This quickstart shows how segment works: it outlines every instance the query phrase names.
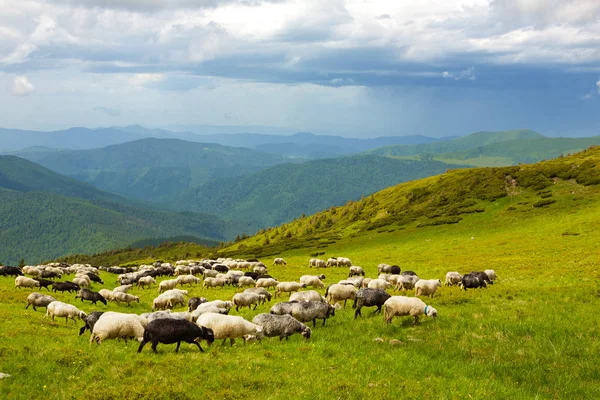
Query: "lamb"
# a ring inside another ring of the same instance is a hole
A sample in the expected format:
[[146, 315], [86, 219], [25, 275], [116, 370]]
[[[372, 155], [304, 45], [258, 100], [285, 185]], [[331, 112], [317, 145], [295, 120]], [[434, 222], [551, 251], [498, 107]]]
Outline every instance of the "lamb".
[[[306, 285], [306, 287], [311, 286], [315, 288], [324, 288], [325, 286], [323, 282], [321, 280], [319, 276], [304, 275], [300, 277], [300, 283]], [[320, 275], [323, 276], [325, 275]]]
[[488, 277], [491, 282], [495, 281], [497, 278], [497, 276], [494, 270], [490, 269], [488, 269], [484, 271]]
[[402, 291], [410, 290], [414, 289], [415, 285], [419, 280], [418, 276], [412, 275], [401, 275], [396, 284], [396, 286], [394, 290], [404, 290]]
[[53, 285], [54, 283], [54, 281], [38, 278], [32, 278], [35, 280], [39, 282], [40, 288], [45, 288], [49, 291], [50, 291], [49, 286]]
[[254, 306], [254, 311], [260, 302], [264, 303], [265, 300], [265, 296], [254, 293], [248, 292], [238, 293], [234, 295], [232, 300], [236, 307], [236, 311], [239, 311], [239, 307], [249, 306], [247, 307], [250, 309], [252, 304]]
[[370, 288], [377, 289], [375, 288], [383, 289], [387, 289], [391, 287], [392, 285], [387, 281], [383, 279], [374, 279], [369, 282], [368, 287], [369, 288]]
[[26, 307], [27, 310], [30, 305], [33, 306], [34, 311], [37, 311], [36, 307], [43, 307], [47, 308], [47, 306], [52, 302], [57, 300], [48, 295], [44, 295], [40, 293], [34, 292], [27, 297], [27, 301], [28, 303]]
[[167, 290], [173, 289], [177, 287], [178, 282], [176, 279], [172, 279], [170, 280], [165, 280], [161, 282], [160, 281], [158, 292], [161, 293]]
[[418, 323], [419, 316], [424, 314], [433, 318], [437, 317], [437, 310], [434, 308], [427, 305], [421, 300], [415, 297], [393, 296], [384, 303], [384, 319], [386, 324], [390, 324], [394, 316], [414, 316], [414, 324]]
[[91, 331], [92, 332], [95, 325], [98, 320], [104, 313], [105, 312], [101, 312], [95, 311], [81, 319], [85, 322], [85, 324], [81, 329], [80, 327], [79, 336], [81, 336], [87, 330]]
[[480, 279], [477, 275], [470, 273], [463, 275], [463, 277], [461, 283], [462, 288], [466, 291], [469, 288], [480, 288], [482, 287], [487, 288], [486, 282], [485, 281]]
[[302, 288], [306, 288], [306, 284], [299, 283], [295, 282], [281, 282], [276, 286], [276, 290], [275, 297], [278, 297], [279, 294], [287, 292], [291, 294], [293, 292], [295, 292]]
[[356, 276], [365, 276], [365, 272], [362, 267], [356, 266], [351, 266], [349, 270], [349, 277]]
[[309, 339], [311, 335], [311, 329], [307, 326], [289, 315], [276, 315], [263, 313], [263, 314], [256, 315], [251, 322], [262, 327], [264, 335], [268, 337], [272, 337], [279, 336], [280, 342], [284, 337], [287, 341], [291, 335], [295, 333], [300, 333], [305, 339]]
[[430, 280], [420, 280], [416, 282], [415, 287], [415, 296], [428, 296], [433, 297], [438, 287], [442, 287], [441, 280], [437, 279]]
[[132, 337], [136, 338], [140, 343], [143, 339], [144, 331], [148, 323], [146, 319], [136, 314], [127, 314], [115, 312], [105, 312], [97, 321], [94, 326], [90, 338], [90, 344], [95, 341], [99, 345], [103, 340], [122, 338], [126, 340]]
[[313, 290], [309, 290], [311, 291], [296, 292], [292, 294], [291, 295], [289, 299], [290, 303], [292, 301], [308, 301], [327, 302], [327, 300], [317, 292]]
[[209, 288], [210, 287], [224, 287], [227, 282], [225, 279], [211, 278], [205, 278], [204, 280], [203, 287]]
[[71, 282], [54, 282], [52, 285], [53, 292], [59, 291], [63, 292], [66, 291], [71, 292], [71, 291], [75, 292], [79, 291], [80, 287], [77, 285]]
[[114, 292], [110, 290], [106, 289], [101, 289], [98, 293], [102, 296], [108, 301], [114, 301]]
[[249, 288], [244, 291], [244, 293], [255, 293], [261, 295], [262, 295], [265, 297], [266, 301], [271, 301], [272, 297], [271, 293], [269, 293], [266, 289], [262, 288]]
[[238, 283], [238, 287], [242, 287], [247, 286], [255, 287], [255, 283], [254, 279], [248, 276], [243, 276], [239, 278]]
[[158, 343], [168, 344], [177, 343], [176, 352], [178, 352], [182, 341], [191, 344], [197, 345], [200, 351], [204, 352], [199, 343], [200, 340], [205, 340], [211, 345], [214, 341], [214, 335], [211, 329], [199, 326], [190, 321], [178, 319], [157, 319], [148, 323], [143, 335], [143, 339], [140, 344], [137, 353], [141, 352], [146, 343], [152, 342], [152, 350], [157, 354], [157, 347]]
[[233, 346], [235, 338], [243, 338], [246, 343], [246, 335], [254, 335], [260, 340], [264, 337], [263, 328], [260, 326], [252, 323], [239, 316], [232, 316], [215, 313], [207, 313], [200, 316], [196, 322], [197, 326], [202, 326], [213, 330], [215, 340], [216, 339], [223, 339], [224, 344], [228, 338], [230, 341], [230, 345]]
[[134, 286], [131, 284], [125, 284], [127, 285], [123, 285], [116, 287], [112, 290], [114, 294], [115, 293], [119, 292], [126, 293]]
[[139, 303], [140, 301], [139, 297], [129, 294], [130, 293], [116, 292], [116, 294], [113, 290], [114, 297], [114, 301], [116, 301], [120, 306], [120, 302], [125, 302], [129, 307], [131, 302], [135, 302], [134, 301]]
[[356, 309], [354, 318], [356, 319], [358, 315], [362, 316], [361, 311], [361, 307], [370, 307], [377, 306], [375, 313], [381, 312], [381, 309], [384, 303], [391, 297], [384, 289], [374, 288], [364, 288], [358, 290], [355, 296], [353, 307]]
[[286, 261], [282, 258], [275, 258], [273, 262], [273, 265], [287, 265]]
[[65, 317], [67, 324], [70, 317], [74, 322], [76, 317], [82, 319], [86, 317], [86, 313], [78, 309], [74, 306], [70, 304], [65, 303], [58, 301], [54, 301], [47, 305], [47, 311], [44, 317], [45, 318], [49, 316], [51, 317], [52, 321], [54, 321], [54, 317]]
[[191, 287], [193, 284], [197, 284], [200, 283], [200, 278], [198, 278], [192, 275], [181, 275], [177, 277], [176, 281], [183, 287], [184, 284], [189, 284]]
[[144, 289], [147, 285], [149, 287], [156, 284], [156, 280], [153, 277], [149, 276], [144, 276], [139, 279], [137, 283], [138, 288], [142, 287], [140, 288]]
[[446, 277], [446, 279], [444, 285], [447, 286], [453, 286], [458, 285], [460, 284], [462, 280], [462, 276], [460, 273], [456, 272], [447, 272]]
[[191, 312], [195, 310], [199, 305], [207, 302], [208, 301], [206, 298], [202, 297], [191, 297], [188, 301], [188, 311]]
[[77, 285], [81, 288], [86, 288], [86, 289], [90, 287], [90, 281], [88, 277], [88, 279], [75, 277], [72, 281], [73, 283]]
[[323, 319], [323, 327], [328, 318], [335, 315], [335, 308], [329, 304], [321, 302], [298, 302], [291, 305], [291, 316], [301, 322], [313, 321], [313, 327], [316, 327], [316, 319]]
[[83, 303], [84, 300], [88, 300], [92, 302], [92, 304], [96, 305], [97, 301], [99, 301], [105, 305], [107, 305], [107, 301], [100, 293], [91, 291], [87, 289], [83, 288], [82, 287], [78, 293], [75, 298], [80, 298]]
[[326, 291], [325, 296], [330, 303], [333, 304], [343, 300], [344, 302], [344, 308], [345, 308], [347, 300], [353, 300], [357, 291], [355, 287], [350, 285], [334, 284], [329, 286], [328, 286]]
[[278, 303], [271, 307], [270, 312], [270, 314], [278, 315], [291, 314], [291, 309], [294, 304], [299, 303], [296, 301], [291, 301], [287, 302], [284, 302]]
[[254, 285], [258, 288], [262, 288], [275, 287], [280, 283], [278, 281], [272, 278], [261, 278], [256, 280], [256, 284]]
[[19, 289], [23, 287], [26, 288], [31, 288], [40, 287], [40, 283], [34, 279], [22, 276], [17, 276], [15, 279], [15, 288], [19, 288]]

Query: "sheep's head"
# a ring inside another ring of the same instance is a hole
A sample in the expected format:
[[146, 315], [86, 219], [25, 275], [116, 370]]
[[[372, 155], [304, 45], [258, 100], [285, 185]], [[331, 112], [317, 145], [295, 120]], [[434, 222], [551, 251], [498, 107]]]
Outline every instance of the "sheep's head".
[[79, 313], [79, 318], [83, 320], [86, 320], [84, 319], [88, 316], [87, 315], [85, 312], [81, 311]]
[[429, 317], [436, 318], [437, 316], [437, 311], [436, 309], [432, 307], [428, 307], [426, 315]]
[[326, 276], [323, 274], [319, 275], [318, 278], [322, 280], [326, 279]]
[[310, 339], [311, 335], [311, 329], [309, 327], [305, 326], [304, 326], [301, 331], [301, 335], [306, 339]]

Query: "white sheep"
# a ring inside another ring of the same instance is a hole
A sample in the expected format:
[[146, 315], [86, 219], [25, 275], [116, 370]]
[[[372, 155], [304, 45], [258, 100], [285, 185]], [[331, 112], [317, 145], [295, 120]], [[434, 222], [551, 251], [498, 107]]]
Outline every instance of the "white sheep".
[[106, 289], [101, 289], [99, 292], [99, 294], [103, 296], [107, 301], [114, 301], [114, 292], [110, 290]]
[[296, 301], [308, 301], [323, 302], [327, 302], [327, 300], [315, 290], [308, 290], [310, 291], [296, 292], [291, 294], [289, 300], [289, 302]]
[[301, 289], [306, 287], [306, 285], [301, 283], [295, 282], [280, 282], [276, 287], [275, 297], [282, 293], [288, 292], [289, 293], [295, 292]]
[[437, 279], [430, 280], [420, 280], [415, 283], [415, 296], [428, 296], [433, 297], [435, 292], [437, 291], [437, 288], [442, 286], [441, 280]]
[[368, 284], [374, 279], [371, 278], [367, 278], [363, 279], [361, 287], [364, 288], [368, 288]]
[[460, 284], [462, 280], [462, 276], [460, 273], [456, 272], [447, 272], [445, 281], [444, 285], [447, 286], [453, 286], [458, 285]]
[[138, 280], [137, 285], [143, 289], [147, 286], [149, 286], [148, 287], [156, 284], [156, 280], [153, 277], [149, 276], [146, 276], [142, 277]]
[[272, 278], [261, 278], [256, 281], [255, 287], [260, 288], [258, 287], [267, 288], [272, 287], [276, 287], [279, 283], [278, 281]]
[[126, 314], [114, 312], [105, 312], [98, 320], [94, 326], [90, 339], [90, 344], [95, 340], [98, 345], [103, 341], [109, 339], [115, 339], [122, 338], [126, 340], [132, 337], [136, 338], [140, 343], [143, 339], [144, 331], [148, 323], [148, 320], [136, 314]]
[[272, 297], [271, 293], [267, 290], [263, 288], [247, 288], [249, 289], [245, 289], [244, 292], [255, 293], [261, 295], [262, 295], [265, 297], [266, 301], [271, 301]]
[[112, 290], [113, 292], [114, 293], [119, 292], [126, 293], [134, 286], [131, 284], [126, 284], [128, 285], [123, 285], [116, 287]]
[[349, 269], [349, 277], [356, 276], [364, 276], [365, 274], [365, 273], [364, 269], [359, 266], [351, 266]]
[[419, 316], [424, 314], [430, 317], [437, 317], [437, 311], [435, 308], [428, 306], [421, 300], [415, 297], [393, 296], [388, 299], [384, 304], [384, 319], [386, 324], [390, 324], [395, 316], [414, 316], [414, 324], [418, 323]]
[[349, 267], [353, 265], [350, 259], [349, 258], [341, 257], [337, 257], [337, 266], [347, 266]]
[[484, 271], [489, 278], [492, 282], [496, 280], [497, 278], [497, 276], [494, 270], [490, 269], [488, 269]]
[[73, 283], [77, 285], [81, 288], [86, 288], [86, 289], [90, 287], [90, 281], [82, 278], [79, 278], [75, 277], [72, 281]]
[[41, 284], [37, 281], [33, 279], [27, 277], [21, 276], [17, 276], [15, 279], [15, 288], [23, 288], [21, 287], [28, 288], [39, 288]]
[[414, 289], [415, 285], [420, 279], [418, 276], [414, 275], [401, 275], [396, 284], [396, 286], [394, 290], [401, 290], [403, 291], [410, 290]]
[[49, 316], [51, 317], [52, 321], [54, 321], [54, 317], [65, 317], [67, 324], [70, 317], [74, 322], [77, 318], [84, 319], [87, 315], [86, 313], [78, 309], [74, 306], [70, 304], [65, 303], [58, 301], [52, 301], [47, 307], [47, 311], [44, 317], [45, 318]]
[[340, 301], [344, 301], [344, 308], [345, 308], [347, 300], [353, 300], [357, 291], [356, 287], [352, 285], [346, 285], [337, 283], [339, 284], [333, 284], [328, 287], [325, 294], [326, 299], [332, 304], [334, 304]]
[[158, 292], [161, 293], [167, 290], [173, 289], [177, 287], [178, 281], [175, 279], [171, 279], [169, 280], [165, 280], [161, 282], [160, 281]]
[[258, 265], [253, 268], [253, 272], [261, 275], [266, 274], [267, 274], [267, 269], [266, 267], [261, 265]]
[[113, 292], [114, 300], [115, 301], [116, 301], [119, 306], [121, 301], [122, 302], [126, 302], [129, 307], [131, 302], [139, 302], [140, 301], [139, 296], [135, 296], [128, 293], [118, 292]]
[[238, 293], [233, 296], [232, 301], [236, 307], [236, 311], [239, 311], [239, 307], [243, 307], [248, 306], [249, 310], [251, 307], [251, 305], [254, 305], [254, 311], [258, 305], [265, 302], [266, 299], [264, 295], [260, 295], [256, 293], [248, 292], [244, 292], [242, 293]]
[[320, 259], [316, 259], [314, 258], [309, 260], [309, 268], [312, 268], [313, 266], [319, 268], [324, 268], [327, 266], [326, 261]]
[[282, 258], [275, 258], [273, 262], [273, 265], [287, 265], [286, 261]]
[[27, 298], [28, 305], [27, 303], [26, 310], [32, 304], [34, 311], [37, 311], [36, 307], [46, 307], [51, 303], [56, 300], [52, 296], [41, 294], [42, 293], [32, 292]]
[[205, 278], [203, 283], [203, 287], [209, 288], [210, 287], [223, 287], [225, 286], [227, 282], [225, 279], [213, 278]]
[[300, 277], [300, 283], [304, 284], [307, 286], [305, 287], [311, 286], [315, 288], [324, 288], [325, 286], [323, 282], [321, 281], [320, 276], [324, 276], [325, 275], [315, 276], [309, 275], [305, 275]]
[[197, 284], [201, 282], [200, 278], [198, 278], [192, 275], [181, 275], [177, 277], [176, 281], [183, 287], [184, 284], [189, 284], [191, 287], [193, 284]]
[[333, 267], [338, 266], [338, 260], [335, 258], [329, 258], [326, 263], [326, 266], [329, 267]]
[[226, 339], [230, 339], [230, 345], [233, 345], [235, 338], [243, 338], [245, 343], [246, 339], [246, 335], [254, 335], [260, 340], [264, 337], [263, 330], [261, 326], [252, 323], [239, 316], [232, 316], [215, 313], [207, 313], [202, 315], [197, 319], [196, 324], [199, 326], [209, 328], [213, 330], [215, 340], [216, 339], [223, 339], [223, 343], [225, 343]]
[[239, 278], [238, 283], [238, 287], [241, 287], [239, 288], [246, 286], [255, 287], [256, 281], [255, 283], [254, 279], [248, 276], [243, 276]]
[[374, 279], [369, 282], [368, 287], [368, 288], [379, 289], [387, 289], [391, 287], [392, 286], [387, 280], [381, 279]]
[[391, 265], [383, 263], [381, 264], [379, 264], [377, 268], [379, 274], [383, 273], [387, 273], [391, 272]]

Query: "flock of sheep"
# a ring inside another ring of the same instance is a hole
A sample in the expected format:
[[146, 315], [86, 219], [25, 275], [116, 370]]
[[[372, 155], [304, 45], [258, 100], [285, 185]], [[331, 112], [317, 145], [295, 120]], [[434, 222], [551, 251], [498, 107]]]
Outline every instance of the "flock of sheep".
[[[323, 274], [301, 276], [298, 282], [281, 282], [269, 274], [266, 265], [256, 260], [239, 260], [225, 259], [194, 261], [182, 260], [172, 264], [159, 262], [134, 268], [113, 267], [100, 269], [117, 275], [116, 281], [121, 284], [113, 289], [90, 290], [92, 283], [104, 284], [99, 275], [99, 269], [88, 265], [76, 264], [72, 265], [55, 263], [40, 266], [12, 267], [0, 267], [0, 275], [15, 275], [15, 288], [46, 288], [47, 290], [76, 293], [75, 299], [105, 304], [109, 301], [128, 305], [141, 299], [127, 292], [135, 285], [142, 289], [158, 287], [158, 296], [152, 301], [152, 312], [141, 314], [96, 311], [87, 314], [71, 304], [58, 301], [48, 294], [33, 292], [27, 298], [27, 307], [46, 307], [46, 318], [82, 319], [85, 324], [80, 330], [80, 336], [87, 330], [91, 332], [90, 343], [99, 343], [108, 339], [136, 339], [140, 342], [138, 353], [150, 341], [154, 352], [159, 343], [177, 343], [177, 352], [182, 341], [197, 345], [201, 352], [200, 339], [211, 343], [216, 339], [230, 340], [232, 346], [235, 339], [260, 340], [264, 337], [286, 338], [297, 332], [307, 339], [311, 336], [311, 328], [304, 324], [312, 321], [315, 329], [317, 320], [322, 320], [323, 324], [350, 299], [353, 303], [355, 319], [360, 316], [362, 307], [377, 307], [376, 312], [383, 311], [385, 324], [389, 324], [396, 316], [412, 316], [416, 324], [421, 315], [437, 317], [437, 310], [421, 300], [421, 296], [433, 296], [442, 283], [439, 279], [420, 279], [414, 271], [402, 271], [395, 265], [379, 264], [377, 278], [366, 278], [364, 269], [355, 265], [347, 258], [338, 257], [327, 260], [311, 259], [308, 267], [324, 268], [336, 266], [348, 267], [348, 278], [325, 287]], [[209, 300], [203, 297], [190, 297], [187, 301], [187, 311], [172, 312], [176, 306], [185, 306], [189, 292], [183, 288], [201, 284], [207, 289], [233, 285], [246, 290], [235, 294], [231, 300]], [[459, 286], [463, 289], [485, 287], [497, 278], [493, 269], [461, 275], [457, 272], [448, 272], [444, 285]], [[254, 308], [286, 293], [290, 294], [288, 301], [274, 304], [269, 313], [257, 314], [251, 322], [239, 316], [228, 315], [232, 308], [239, 312], [240, 307]], [[414, 290], [416, 297], [392, 296], [386, 290], [392, 288], [403, 292]], [[75, 275], [70, 282], [52, 280], [71, 274]], [[276, 258], [272, 265], [287, 265], [283, 258]], [[174, 277], [157, 283], [156, 278], [164, 276]], [[315, 290], [326, 288], [324, 296]], [[314, 290], [301, 290], [310, 287]]]

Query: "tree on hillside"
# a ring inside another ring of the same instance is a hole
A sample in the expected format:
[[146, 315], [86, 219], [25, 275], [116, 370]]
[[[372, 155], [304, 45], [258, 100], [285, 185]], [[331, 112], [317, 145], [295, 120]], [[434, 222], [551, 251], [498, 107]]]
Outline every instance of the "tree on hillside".
[[25, 262], [23, 258], [21, 258], [18, 265], [19, 268], [23, 268], [25, 266]]

